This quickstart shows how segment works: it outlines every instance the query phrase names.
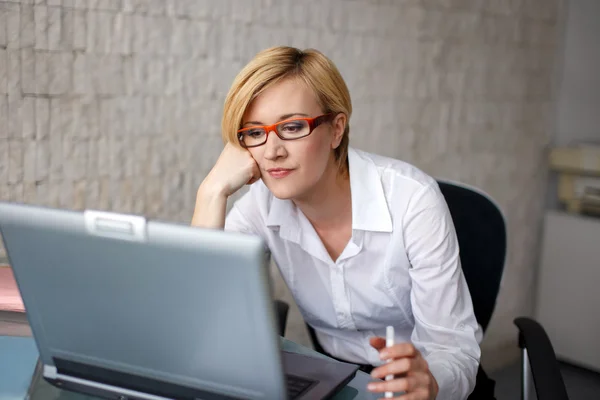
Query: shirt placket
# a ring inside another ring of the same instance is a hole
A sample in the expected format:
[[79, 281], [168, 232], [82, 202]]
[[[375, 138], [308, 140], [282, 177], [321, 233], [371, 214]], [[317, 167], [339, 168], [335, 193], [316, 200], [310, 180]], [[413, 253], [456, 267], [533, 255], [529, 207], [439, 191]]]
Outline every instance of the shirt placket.
[[332, 296], [338, 327], [344, 329], [356, 329], [354, 321], [351, 315], [350, 300], [347, 294], [345, 278], [344, 277], [344, 268], [345, 260], [335, 262], [330, 269]]

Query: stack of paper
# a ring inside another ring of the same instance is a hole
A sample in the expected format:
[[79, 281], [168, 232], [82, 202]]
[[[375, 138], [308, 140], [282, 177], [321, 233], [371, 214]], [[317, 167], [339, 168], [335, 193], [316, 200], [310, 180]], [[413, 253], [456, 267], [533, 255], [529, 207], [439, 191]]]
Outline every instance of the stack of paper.
[[12, 269], [8, 266], [0, 266], [0, 310], [8, 311], [12, 311], [24, 313], [25, 309], [13, 274]]
[[13, 336], [31, 336], [31, 333], [25, 312], [25, 308], [21, 297], [11, 268], [7, 266], [0, 266], [0, 336], [4, 335]]

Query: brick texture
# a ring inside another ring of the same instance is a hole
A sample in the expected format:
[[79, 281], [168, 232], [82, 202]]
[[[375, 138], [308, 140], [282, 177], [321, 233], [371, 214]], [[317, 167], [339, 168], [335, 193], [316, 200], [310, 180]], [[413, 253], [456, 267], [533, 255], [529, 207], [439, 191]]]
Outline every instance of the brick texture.
[[[78, 209], [91, 208], [140, 213], [152, 218], [188, 223], [191, 217], [196, 189], [220, 153], [219, 125], [222, 102], [235, 74], [258, 50], [280, 44], [319, 48], [337, 64], [352, 91], [355, 112], [351, 120], [351, 145], [411, 162], [435, 176], [452, 179], [478, 186], [494, 197], [504, 210], [508, 221], [510, 254], [496, 313], [483, 345], [487, 353], [516, 340], [511, 318], [531, 311], [533, 276], [545, 187], [545, 148], [549, 140], [549, 112], [553, 103], [553, 67], [564, 0], [519, 0], [472, 1], [458, 0], [310, 0], [300, 3], [290, 0], [59, 0], [35, 1], [0, 1], [0, 199]], [[306, 344], [300, 315], [293, 309], [289, 336]], [[281, 280], [277, 277], [276, 293], [291, 300]]]

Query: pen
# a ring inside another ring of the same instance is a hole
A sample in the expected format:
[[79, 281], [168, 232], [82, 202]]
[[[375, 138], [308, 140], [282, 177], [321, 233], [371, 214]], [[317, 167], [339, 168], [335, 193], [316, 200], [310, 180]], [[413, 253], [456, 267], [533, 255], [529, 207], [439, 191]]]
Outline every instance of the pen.
[[[386, 348], [392, 347], [394, 344], [394, 327], [392, 326], [387, 326], [386, 331]], [[393, 392], [385, 392], [385, 398], [393, 398]], [[390, 374], [385, 377], [385, 381], [389, 381], [393, 379], [393, 374]], [[392, 361], [392, 359], [390, 359], [386, 361], [388, 362], [388, 363]]]

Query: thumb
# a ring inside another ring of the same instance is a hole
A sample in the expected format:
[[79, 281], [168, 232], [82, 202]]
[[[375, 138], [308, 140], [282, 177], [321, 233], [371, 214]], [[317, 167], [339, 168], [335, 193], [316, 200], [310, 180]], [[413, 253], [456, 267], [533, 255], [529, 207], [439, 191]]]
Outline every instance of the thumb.
[[247, 182], [247, 185], [250, 185], [261, 179], [260, 169], [259, 169], [257, 165], [254, 165], [252, 169], [252, 175], [251, 179]]
[[386, 347], [386, 341], [384, 338], [380, 337], [371, 337], [369, 341], [371, 346], [378, 350], [380, 350]]
[[259, 177], [254, 177], [249, 181], [248, 181], [247, 185], [251, 185], [258, 181], [261, 178]]

